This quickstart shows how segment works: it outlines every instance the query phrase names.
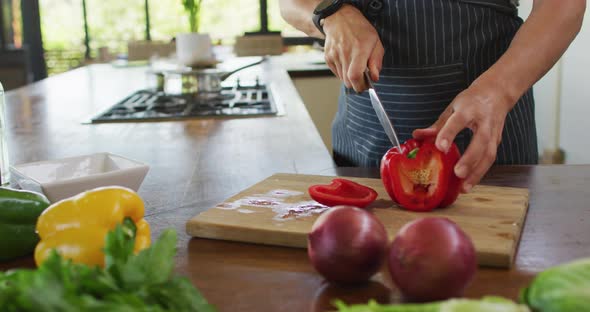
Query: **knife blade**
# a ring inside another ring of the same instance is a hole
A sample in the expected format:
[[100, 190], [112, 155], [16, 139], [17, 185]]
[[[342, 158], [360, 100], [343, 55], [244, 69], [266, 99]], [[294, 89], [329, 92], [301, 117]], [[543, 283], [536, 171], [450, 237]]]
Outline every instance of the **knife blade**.
[[368, 91], [370, 96], [371, 103], [381, 124], [382, 125], [387, 136], [393, 145], [393, 147], [398, 147], [399, 149], [400, 144], [393, 125], [378, 96], [375, 89], [369, 74], [368, 68], [364, 73], [365, 79], [369, 87]]

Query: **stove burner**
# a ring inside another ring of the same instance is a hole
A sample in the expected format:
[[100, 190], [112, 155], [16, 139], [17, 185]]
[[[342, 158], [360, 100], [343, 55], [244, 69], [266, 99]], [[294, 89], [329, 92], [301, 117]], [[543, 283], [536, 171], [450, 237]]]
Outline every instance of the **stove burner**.
[[220, 116], [277, 115], [277, 110], [266, 86], [257, 81], [253, 83], [238, 82], [234, 87], [224, 87], [220, 93], [207, 93], [172, 95], [160, 91], [150, 90], [140, 90], [130, 95], [101, 114], [92, 118], [91, 123], [100, 123], [124, 121], [150, 121]]
[[168, 96], [158, 96], [156, 94], [151, 109], [157, 112], [170, 114], [174, 114], [182, 112], [186, 109], [187, 105], [187, 101], [185, 99]]

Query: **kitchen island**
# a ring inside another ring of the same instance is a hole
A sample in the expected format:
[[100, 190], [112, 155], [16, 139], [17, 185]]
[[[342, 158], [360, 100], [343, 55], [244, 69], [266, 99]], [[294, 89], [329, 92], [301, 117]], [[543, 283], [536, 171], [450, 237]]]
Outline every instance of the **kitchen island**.
[[[148, 163], [151, 168], [139, 191], [146, 204], [146, 218], [151, 225], [153, 239], [167, 228], [175, 228], [179, 234], [176, 272], [190, 278], [208, 300], [222, 311], [322, 311], [334, 297], [350, 301], [365, 301], [372, 296], [380, 301], [399, 300], [399, 294], [392, 284], [384, 267], [369, 286], [351, 289], [328, 286], [311, 266], [305, 250], [202, 239], [191, 239], [185, 232], [185, 224], [188, 219], [261, 180], [277, 172], [376, 177], [378, 173], [375, 169], [336, 168], [288, 74], [281, 62], [272, 60], [261, 68], [262, 78], [270, 84], [275, 98], [285, 109], [285, 116], [228, 119], [224, 118], [196, 119], [184, 121], [96, 124], [82, 124], [90, 117], [104, 110], [134, 91], [146, 86], [146, 67], [116, 68], [110, 65], [92, 65], [61, 74], [6, 94], [9, 155], [13, 164], [103, 152], [110, 152]], [[590, 207], [586, 201], [590, 196], [590, 166], [506, 166], [493, 168], [482, 183], [486, 184], [530, 188], [530, 205], [514, 267], [510, 270], [480, 268], [466, 296], [499, 295], [516, 299], [519, 289], [527, 285], [536, 273], [550, 266], [581, 257], [590, 256]], [[32, 259], [28, 257], [0, 265], [1, 269], [32, 266]], [[298, 76], [306, 71], [297, 71]]]

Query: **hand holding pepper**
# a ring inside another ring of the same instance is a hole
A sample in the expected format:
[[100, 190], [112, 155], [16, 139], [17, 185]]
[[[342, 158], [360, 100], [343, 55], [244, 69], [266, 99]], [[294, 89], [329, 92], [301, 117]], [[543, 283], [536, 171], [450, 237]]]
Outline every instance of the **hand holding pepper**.
[[449, 206], [458, 198], [460, 179], [453, 173], [453, 168], [460, 156], [457, 146], [453, 143], [447, 153], [443, 153], [436, 148], [432, 138], [423, 141], [412, 139], [397, 147], [391, 148], [383, 157], [380, 170], [382, 182], [391, 199], [407, 210], [423, 212], [430, 211], [435, 208]]
[[431, 127], [414, 131], [413, 136], [417, 139], [423, 139], [429, 137], [436, 136], [436, 145], [439, 150], [446, 153], [459, 132], [466, 128], [473, 130], [473, 137], [467, 149], [454, 168], [455, 175], [464, 180], [462, 187], [462, 192], [469, 192], [473, 186], [477, 184], [489, 169], [496, 159], [497, 150], [501, 140], [505, 119], [514, 102], [510, 99], [495, 92], [493, 87], [481, 82], [474, 82], [470, 87], [458, 95]]

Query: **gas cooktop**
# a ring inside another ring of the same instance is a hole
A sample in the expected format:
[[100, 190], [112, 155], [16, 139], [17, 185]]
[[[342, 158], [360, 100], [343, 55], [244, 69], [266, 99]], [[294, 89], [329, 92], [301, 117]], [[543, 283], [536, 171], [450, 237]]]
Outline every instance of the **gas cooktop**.
[[277, 108], [266, 84], [260, 84], [257, 79], [256, 84], [243, 84], [237, 83], [231, 86], [225, 86], [218, 92], [179, 94], [170, 94], [154, 89], [138, 90], [104, 112], [92, 118], [90, 123], [100, 123], [134, 121], [153, 121], [186, 119], [204, 117], [221, 117], [225, 116], [240, 117], [262, 115], [277, 115]]

